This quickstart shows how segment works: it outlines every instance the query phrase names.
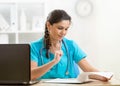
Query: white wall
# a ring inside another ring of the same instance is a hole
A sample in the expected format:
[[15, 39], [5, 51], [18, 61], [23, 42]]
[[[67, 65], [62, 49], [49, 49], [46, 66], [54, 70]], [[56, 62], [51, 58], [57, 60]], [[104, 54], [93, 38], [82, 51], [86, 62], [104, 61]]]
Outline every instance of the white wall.
[[117, 76], [120, 80], [120, 68], [119, 69], [120, 61], [120, 33], [119, 35], [120, 31], [120, 0], [97, 0], [97, 9], [96, 13], [97, 19], [97, 25], [96, 30], [97, 28], [97, 32], [98, 40], [97, 38], [98, 44], [98, 63], [100, 68], [103, 69], [103, 68], [107, 70], [112, 71], [116, 73], [115, 75], [118, 74], [119, 76]]

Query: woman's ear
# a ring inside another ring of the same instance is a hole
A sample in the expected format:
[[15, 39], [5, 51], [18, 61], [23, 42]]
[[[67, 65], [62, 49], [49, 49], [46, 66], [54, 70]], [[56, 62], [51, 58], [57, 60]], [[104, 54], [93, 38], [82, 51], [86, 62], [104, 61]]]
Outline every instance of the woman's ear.
[[48, 31], [49, 31], [51, 24], [48, 22], [46, 23], [47, 27]]

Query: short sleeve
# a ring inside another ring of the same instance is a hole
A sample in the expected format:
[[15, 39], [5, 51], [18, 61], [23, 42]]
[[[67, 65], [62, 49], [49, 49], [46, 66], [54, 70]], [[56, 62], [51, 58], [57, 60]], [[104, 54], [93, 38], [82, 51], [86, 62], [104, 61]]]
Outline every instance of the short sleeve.
[[74, 55], [73, 53], [73, 58], [77, 64], [80, 60], [81, 60], [87, 56], [85, 52], [73, 41], [73, 45], [74, 51], [73, 50]]
[[36, 47], [35, 47], [34, 43], [31, 43], [30, 46], [30, 53], [31, 61], [37, 62], [38, 64], [38, 56], [36, 51]]

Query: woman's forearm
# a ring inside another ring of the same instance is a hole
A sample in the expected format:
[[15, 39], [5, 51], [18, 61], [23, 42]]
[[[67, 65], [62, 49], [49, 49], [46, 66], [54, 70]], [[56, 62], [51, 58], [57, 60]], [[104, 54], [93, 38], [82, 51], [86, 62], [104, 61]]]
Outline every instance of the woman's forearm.
[[90, 64], [89, 63], [85, 58], [81, 60], [78, 64], [81, 69], [85, 72], [99, 72], [99, 70], [94, 67]]
[[52, 60], [52, 61], [42, 66], [31, 68], [31, 80], [34, 80], [42, 76], [47, 72], [56, 64], [55, 60]]

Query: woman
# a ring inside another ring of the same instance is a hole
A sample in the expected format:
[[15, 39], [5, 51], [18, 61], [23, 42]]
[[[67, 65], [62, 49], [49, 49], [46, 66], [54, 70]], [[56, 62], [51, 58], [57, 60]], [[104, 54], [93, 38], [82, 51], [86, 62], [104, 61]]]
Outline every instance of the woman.
[[[32, 80], [37, 79], [57, 78], [75, 78], [78, 76], [79, 72], [78, 68], [76, 64], [85, 72], [96, 72], [100, 71], [96, 69], [89, 64], [86, 59], [86, 55], [79, 47], [74, 41], [70, 40], [69, 40], [64, 36], [66, 35], [69, 28], [71, 24], [71, 17], [63, 10], [54, 10], [48, 15], [47, 20], [45, 26], [45, 36], [40, 39], [36, 41], [31, 43], [31, 78]], [[107, 81], [108, 79], [104, 77], [100, 76], [92, 76], [88, 78], [90, 78], [99, 79], [97, 80]]]

